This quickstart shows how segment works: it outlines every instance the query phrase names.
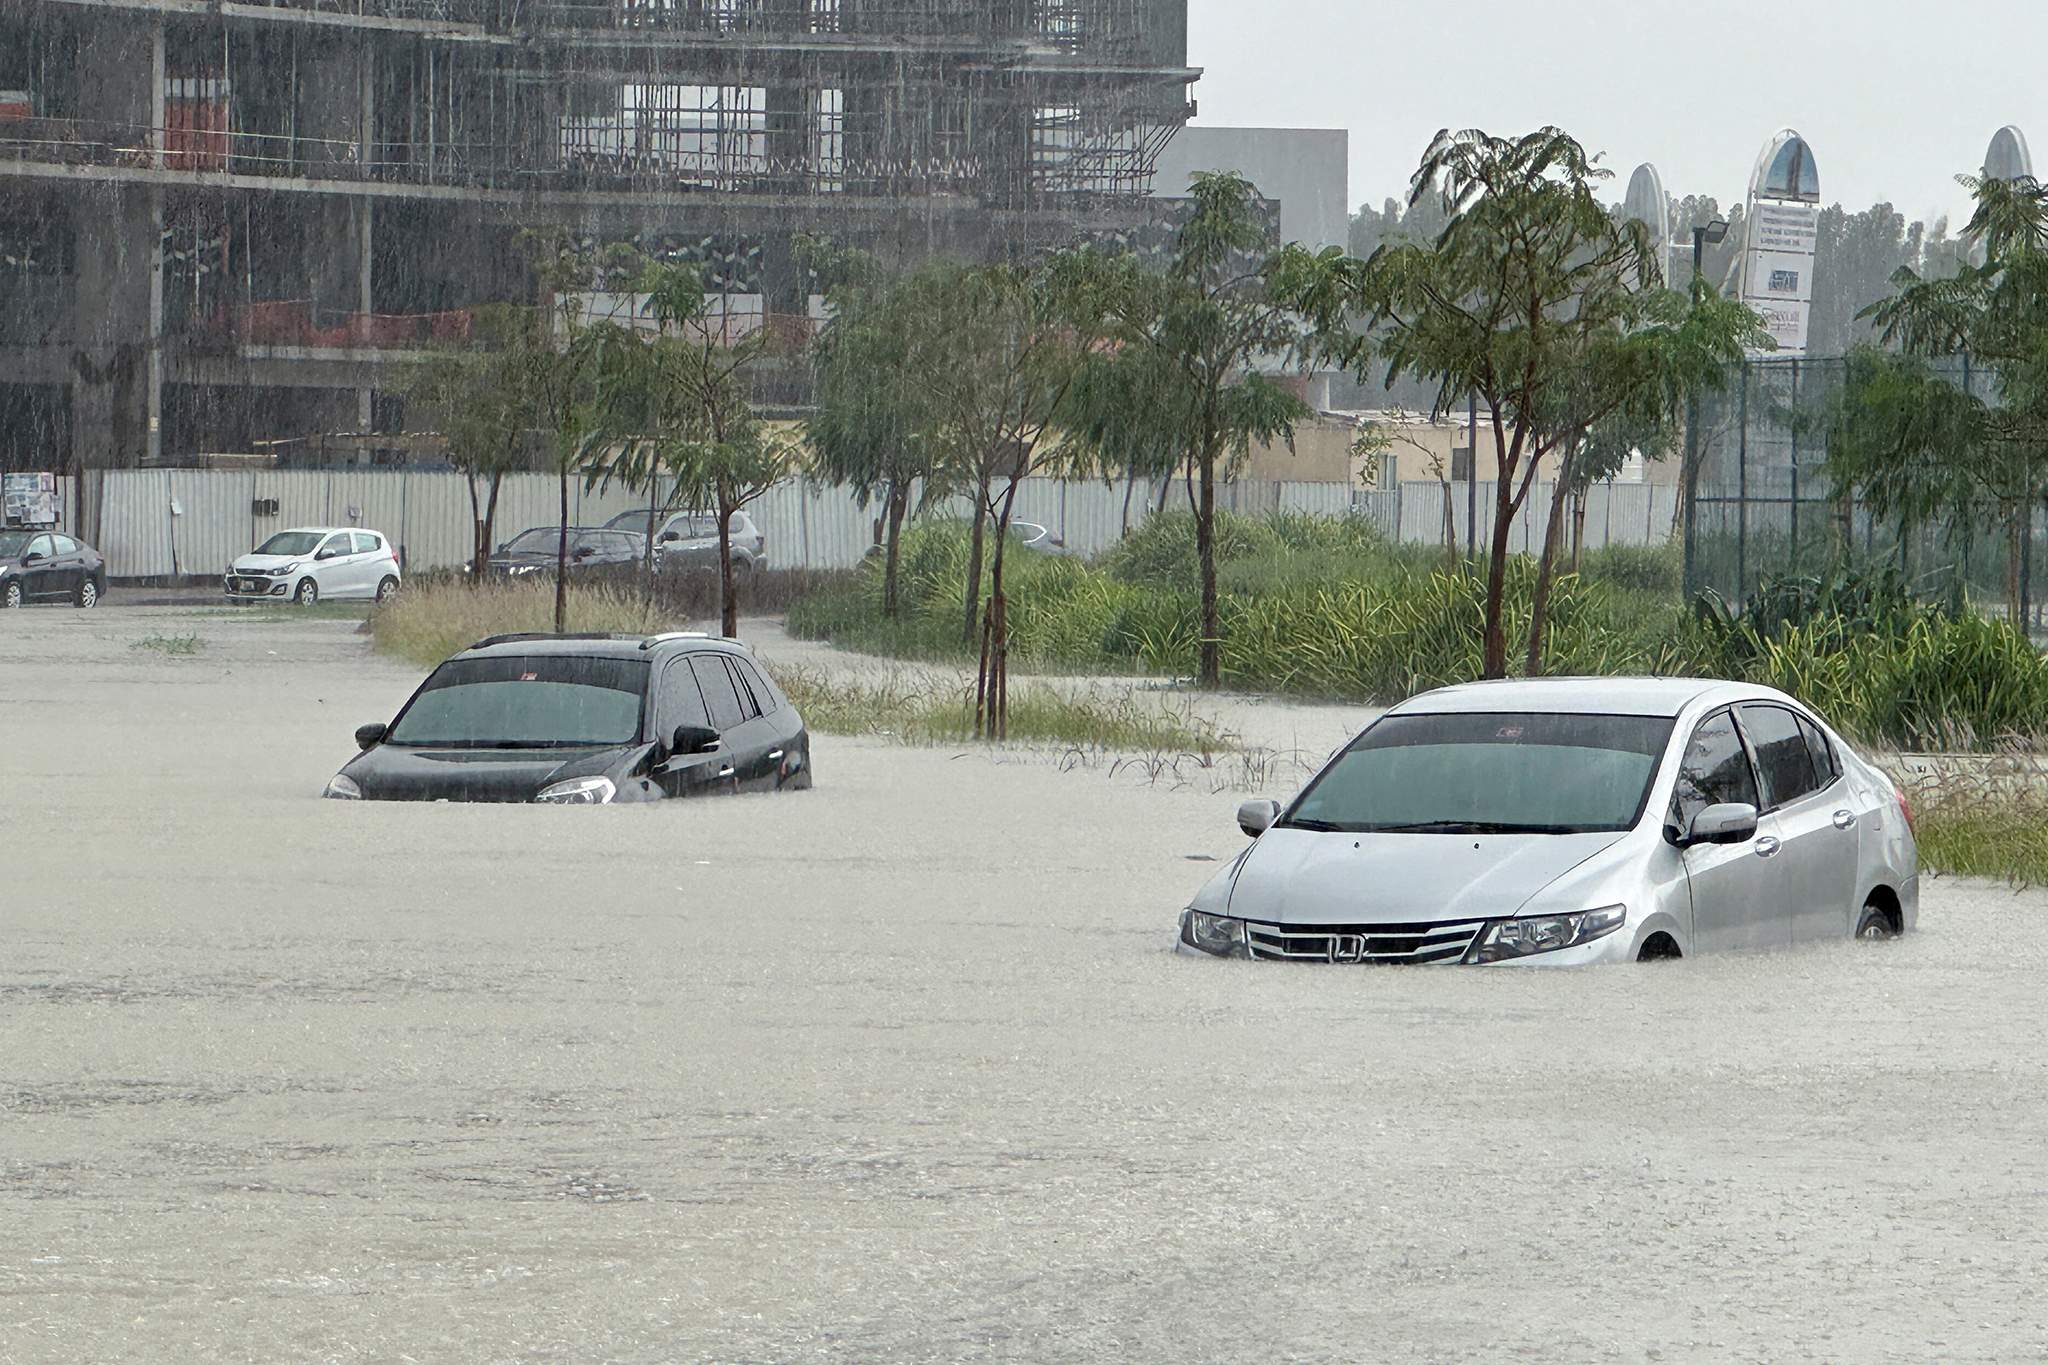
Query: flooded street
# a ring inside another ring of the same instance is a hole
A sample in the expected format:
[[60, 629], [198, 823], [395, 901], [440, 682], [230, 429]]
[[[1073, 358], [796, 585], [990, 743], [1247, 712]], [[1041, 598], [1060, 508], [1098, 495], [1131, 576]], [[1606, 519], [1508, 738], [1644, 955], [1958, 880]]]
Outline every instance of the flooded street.
[[[1903, 941], [1569, 973], [1285, 968], [1175, 958], [1169, 936], [1184, 899], [1240, 844], [1233, 793], [1156, 786], [1042, 759], [817, 738], [815, 793], [608, 809], [337, 803], [315, 799], [363, 722], [390, 718], [422, 672], [375, 657], [348, 621], [266, 621], [114, 606], [0, 617], [0, 1226], [0, 1361], [1603, 1360], [2011, 1360], [2048, 1354], [2048, 1314], [2035, 1294], [2048, 1215], [2047, 894], [1944, 881], [1925, 888], [1921, 932]], [[190, 632], [198, 651], [170, 657], [136, 642]]]

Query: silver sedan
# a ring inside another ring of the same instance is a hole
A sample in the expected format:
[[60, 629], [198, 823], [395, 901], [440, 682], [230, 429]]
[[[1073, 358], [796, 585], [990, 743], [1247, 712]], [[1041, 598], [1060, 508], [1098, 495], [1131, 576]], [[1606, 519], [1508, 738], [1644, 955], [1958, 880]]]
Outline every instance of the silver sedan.
[[1792, 697], [1753, 685], [1697, 679], [1527, 679], [1465, 685], [1424, 693], [1390, 710], [1330, 760], [1285, 810], [1271, 800], [1244, 803], [1238, 823], [1255, 841], [1200, 890], [1180, 918], [1178, 949], [1223, 957], [1331, 962], [1574, 965], [1781, 946], [1812, 939], [1895, 936], [1915, 927], [1918, 901], [1917, 851], [1905, 799], [1889, 778]]

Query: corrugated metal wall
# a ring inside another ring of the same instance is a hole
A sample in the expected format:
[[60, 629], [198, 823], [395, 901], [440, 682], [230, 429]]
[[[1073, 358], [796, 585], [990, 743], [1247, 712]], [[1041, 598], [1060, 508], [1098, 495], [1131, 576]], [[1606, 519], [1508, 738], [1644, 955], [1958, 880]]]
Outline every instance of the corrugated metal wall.
[[[452, 566], [469, 557], [473, 515], [465, 478], [452, 471], [337, 471], [113, 470], [90, 475], [87, 500], [97, 503], [97, 543], [116, 579], [213, 574], [276, 530], [307, 525], [360, 525], [381, 531], [401, 547], [410, 570]], [[786, 567], [841, 568], [855, 566], [871, 543], [879, 507], [862, 508], [848, 490], [790, 481], [771, 490], [749, 509], [767, 537], [770, 563]], [[1367, 490], [1340, 483], [1246, 481], [1221, 485], [1218, 504], [1253, 516], [1275, 510], [1368, 517], [1387, 537], [1409, 543], [1442, 543], [1444, 484], [1414, 481], [1389, 490]], [[1091, 555], [1107, 549], [1159, 506], [1160, 484], [1072, 483], [1029, 479], [1019, 490], [1013, 518], [1049, 526], [1074, 552]], [[1588, 497], [1586, 545], [1661, 543], [1671, 535], [1678, 491], [1668, 485], [1595, 486]], [[500, 491], [495, 538], [501, 542], [527, 527], [557, 523], [558, 481], [545, 474], [508, 475]], [[587, 491], [571, 483], [571, 524], [593, 524], [646, 503], [623, 488]], [[1510, 544], [1519, 551], [1540, 548], [1550, 489], [1534, 488], [1513, 527]], [[1464, 485], [1449, 488], [1460, 544], [1469, 541]], [[1491, 533], [1493, 489], [1484, 483], [1475, 490], [1482, 538]], [[1185, 508], [1186, 491], [1177, 481], [1167, 495], [1169, 508]], [[934, 514], [967, 515], [968, 502], [956, 498]], [[257, 499], [277, 499], [276, 516], [254, 514]], [[71, 495], [66, 480], [63, 508], [70, 517]]]

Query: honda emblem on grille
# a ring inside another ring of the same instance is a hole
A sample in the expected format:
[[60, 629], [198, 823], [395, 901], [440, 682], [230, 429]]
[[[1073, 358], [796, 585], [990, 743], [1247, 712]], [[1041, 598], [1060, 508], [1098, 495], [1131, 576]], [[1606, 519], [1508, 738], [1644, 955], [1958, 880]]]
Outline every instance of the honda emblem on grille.
[[1332, 963], [1357, 963], [1362, 961], [1365, 953], [1365, 939], [1358, 935], [1332, 934], [1329, 939], [1328, 960]]

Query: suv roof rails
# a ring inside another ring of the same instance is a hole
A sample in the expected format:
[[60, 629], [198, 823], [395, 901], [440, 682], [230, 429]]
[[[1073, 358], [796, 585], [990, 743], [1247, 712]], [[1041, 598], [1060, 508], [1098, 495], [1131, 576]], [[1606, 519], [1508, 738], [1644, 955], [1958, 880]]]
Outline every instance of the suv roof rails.
[[468, 648], [474, 650], [515, 642], [546, 640], [600, 640], [633, 639], [638, 637], [609, 632], [556, 633], [552, 632], [513, 632], [488, 636], [471, 644]]
[[698, 631], [669, 631], [651, 634], [641, 639], [639, 647], [642, 651], [647, 651], [664, 642], [680, 639], [712, 639], [708, 632]]

